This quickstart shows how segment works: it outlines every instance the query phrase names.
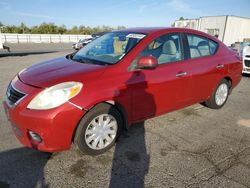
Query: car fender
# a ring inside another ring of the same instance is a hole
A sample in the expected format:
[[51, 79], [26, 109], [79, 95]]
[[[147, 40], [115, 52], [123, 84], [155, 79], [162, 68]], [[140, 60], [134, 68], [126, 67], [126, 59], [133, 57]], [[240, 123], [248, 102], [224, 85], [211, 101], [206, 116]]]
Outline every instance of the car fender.
[[105, 102], [116, 106], [117, 105], [121, 107], [127, 116], [129, 123], [131, 119], [131, 107], [130, 103], [131, 99], [131, 94], [126, 90], [126, 86], [124, 85], [117, 88], [113, 88], [113, 87], [106, 89], [101, 88], [97, 90], [96, 88], [96, 92], [91, 92], [90, 90], [94, 91], [93, 90], [92, 88], [86, 89], [81, 92], [80, 95], [70, 100], [71, 103], [80, 107], [82, 110], [87, 111], [91, 110], [97, 104]]

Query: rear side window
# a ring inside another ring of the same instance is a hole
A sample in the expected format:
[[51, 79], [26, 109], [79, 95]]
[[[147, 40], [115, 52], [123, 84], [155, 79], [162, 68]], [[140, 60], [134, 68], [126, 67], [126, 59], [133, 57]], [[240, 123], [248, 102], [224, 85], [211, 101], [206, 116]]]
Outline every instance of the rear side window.
[[195, 58], [205, 56], [211, 55], [215, 53], [217, 48], [217, 43], [206, 38], [195, 35], [187, 35], [188, 43], [189, 47], [190, 55], [191, 58]]
[[210, 52], [212, 54], [214, 54], [216, 52], [217, 48], [217, 43], [213, 41], [209, 40]]

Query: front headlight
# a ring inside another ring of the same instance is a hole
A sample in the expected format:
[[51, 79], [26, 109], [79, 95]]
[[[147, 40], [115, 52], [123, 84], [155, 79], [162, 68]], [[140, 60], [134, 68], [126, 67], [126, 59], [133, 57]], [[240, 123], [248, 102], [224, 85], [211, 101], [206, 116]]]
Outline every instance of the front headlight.
[[30, 103], [28, 104], [27, 108], [32, 109], [41, 110], [45, 110], [57, 107], [63, 104], [78, 94], [81, 90], [83, 85], [81, 84], [83, 83], [75, 82], [64, 82], [45, 89], [34, 97]]

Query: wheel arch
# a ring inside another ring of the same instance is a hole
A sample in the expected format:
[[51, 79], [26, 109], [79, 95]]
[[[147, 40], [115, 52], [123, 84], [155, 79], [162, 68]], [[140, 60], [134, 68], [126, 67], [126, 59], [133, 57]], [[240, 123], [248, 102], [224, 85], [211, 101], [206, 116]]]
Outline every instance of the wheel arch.
[[107, 100], [109, 101], [105, 101], [101, 103], [107, 103], [111, 105], [117, 109], [120, 113], [122, 117], [123, 121], [123, 127], [121, 128], [126, 129], [130, 128], [129, 127], [128, 116], [128, 114], [126, 110], [123, 105], [116, 101], [112, 100]]
[[75, 138], [76, 131], [82, 118], [91, 110], [97, 106], [97, 105], [106, 104], [110, 105], [114, 107], [118, 110], [121, 115], [123, 123], [122, 128], [123, 130], [127, 130], [129, 127], [128, 115], [127, 112], [123, 106], [123, 104], [122, 106], [119, 102], [112, 100], [108, 100], [106, 101], [102, 101], [97, 103], [93, 105], [89, 108], [86, 110], [85, 111], [84, 115], [82, 116], [75, 127], [74, 131], [72, 135], [72, 142], [74, 142], [74, 138]]
[[227, 80], [230, 85], [229, 92], [230, 95], [232, 91], [232, 89], [233, 83], [231, 77], [227, 76], [223, 78], [226, 80]]

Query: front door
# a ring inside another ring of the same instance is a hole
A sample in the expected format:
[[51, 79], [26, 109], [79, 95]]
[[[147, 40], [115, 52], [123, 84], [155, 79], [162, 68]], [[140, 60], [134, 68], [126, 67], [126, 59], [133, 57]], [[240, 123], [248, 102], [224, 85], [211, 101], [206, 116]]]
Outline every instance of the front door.
[[[139, 55], [139, 57], [144, 56], [154, 56], [158, 61], [158, 67], [153, 70], [135, 70], [131, 71], [131, 78], [129, 82], [130, 87], [132, 92], [132, 116], [134, 121], [140, 120], [145, 118], [150, 117], [174, 110], [184, 106], [189, 101], [191, 96], [189, 87], [191, 78], [188, 71], [189, 67], [188, 63], [184, 59], [184, 57], [181, 38], [179, 34], [168, 34], [157, 38], [146, 47]], [[136, 64], [136, 60], [132, 63]]]

